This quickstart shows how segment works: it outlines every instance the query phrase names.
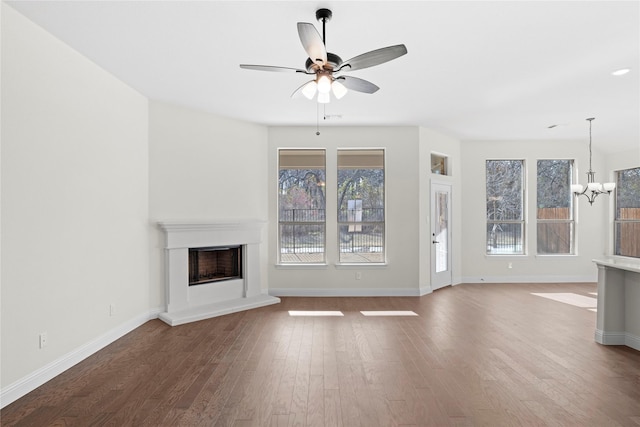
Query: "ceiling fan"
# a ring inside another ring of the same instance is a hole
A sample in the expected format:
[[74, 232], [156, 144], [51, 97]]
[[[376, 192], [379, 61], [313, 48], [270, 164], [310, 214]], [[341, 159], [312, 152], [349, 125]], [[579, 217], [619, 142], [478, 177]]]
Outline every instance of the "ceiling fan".
[[385, 47], [362, 54], [343, 62], [338, 55], [326, 51], [325, 41], [325, 24], [333, 17], [330, 9], [317, 9], [316, 14], [316, 19], [322, 23], [322, 38], [312, 23], [298, 22], [297, 26], [299, 37], [306, 52], [309, 56], [305, 64], [305, 69], [262, 65], [239, 64], [241, 68], [253, 70], [279, 72], [292, 72], [316, 76], [313, 80], [305, 83], [293, 92], [292, 97], [297, 97], [301, 94], [311, 100], [317, 94], [317, 103], [330, 103], [330, 92], [339, 100], [347, 93], [348, 89], [369, 94], [375, 93], [379, 87], [369, 81], [355, 77], [342, 75], [343, 72], [358, 70], [378, 65], [392, 60], [406, 54], [407, 50], [404, 44]]

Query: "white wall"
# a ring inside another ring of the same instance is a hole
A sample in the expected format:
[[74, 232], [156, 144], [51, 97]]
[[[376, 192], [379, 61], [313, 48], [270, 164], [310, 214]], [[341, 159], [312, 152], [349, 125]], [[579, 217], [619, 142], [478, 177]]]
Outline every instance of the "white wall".
[[[321, 129], [321, 135], [317, 137], [315, 128], [307, 127], [292, 128], [272, 127], [269, 131], [269, 171], [268, 175], [269, 191], [269, 274], [270, 294], [277, 295], [358, 295], [372, 294], [417, 295], [419, 287], [418, 271], [419, 249], [418, 231], [419, 195], [418, 177], [419, 163], [418, 148], [419, 136], [417, 127], [329, 127]], [[337, 148], [385, 148], [386, 245], [388, 265], [384, 266], [337, 266], [337, 227], [335, 221], [337, 206], [336, 178], [337, 174]], [[277, 266], [277, 189], [278, 185], [277, 154], [279, 148], [326, 148], [326, 209], [327, 213], [326, 248], [327, 266]], [[362, 280], [356, 280], [356, 272], [362, 272]]]
[[[71, 353], [148, 311], [148, 222], [147, 102], [145, 98], [2, 3], [2, 209], [1, 383], [3, 392]], [[39, 350], [39, 335], [42, 331], [48, 334], [48, 346]], [[115, 305], [115, 313], [110, 316], [110, 303]]]
[[[583, 142], [557, 141], [519, 141], [515, 142], [475, 141], [464, 141], [462, 145], [462, 167], [464, 171], [462, 183], [462, 192], [464, 208], [463, 228], [464, 242], [462, 257], [463, 282], [538, 282], [597, 281], [597, 269], [592, 259], [600, 257], [606, 252], [605, 237], [606, 216], [612, 198], [602, 195], [591, 207], [583, 196], [578, 201], [576, 234], [577, 238], [577, 254], [573, 256], [536, 256], [536, 163], [538, 159], [576, 159], [578, 182], [585, 184], [589, 162], [587, 145]], [[526, 226], [527, 256], [486, 256], [486, 214], [485, 163], [486, 159], [524, 159], [526, 166]], [[593, 160], [593, 170], [603, 172], [596, 176], [603, 180], [605, 170], [603, 157], [594, 149]], [[508, 269], [508, 263], [512, 263], [513, 269]]]
[[[149, 102], [149, 210], [151, 231], [150, 236], [150, 280], [152, 288], [150, 303], [152, 307], [164, 306], [164, 235], [156, 225], [157, 221], [182, 220], [235, 220], [250, 219], [267, 221], [267, 127], [225, 118], [210, 114], [160, 102]], [[260, 247], [262, 286], [266, 289], [267, 284], [266, 261], [267, 257], [266, 224], [263, 233], [265, 243]]]

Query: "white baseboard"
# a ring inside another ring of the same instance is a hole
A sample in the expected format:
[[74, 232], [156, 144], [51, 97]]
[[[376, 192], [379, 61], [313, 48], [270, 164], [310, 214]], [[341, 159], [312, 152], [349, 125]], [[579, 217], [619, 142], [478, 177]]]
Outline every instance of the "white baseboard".
[[597, 278], [591, 275], [585, 276], [522, 276], [511, 275], [507, 276], [468, 276], [462, 277], [462, 283], [474, 284], [481, 283], [593, 283], [597, 282]]
[[221, 302], [192, 307], [181, 311], [173, 312], [164, 312], [159, 314], [159, 318], [171, 326], [175, 326], [219, 316], [223, 315], [279, 303], [281, 299], [265, 294], [261, 294], [251, 297], [234, 299]]
[[128, 321], [111, 330], [99, 337], [81, 346], [67, 354], [35, 371], [23, 378], [3, 388], [0, 393], [0, 408], [4, 407], [27, 394], [78, 363], [150, 320], [158, 318], [159, 313], [164, 310], [158, 308]]
[[433, 292], [431, 286], [429, 285], [425, 286], [420, 286], [419, 291], [419, 296], [423, 296], [429, 294], [430, 294]]
[[634, 335], [627, 332], [606, 332], [596, 328], [595, 335], [595, 341], [601, 344], [606, 345], [625, 345], [634, 349], [640, 351], [640, 337]]
[[625, 345], [626, 345], [636, 350], [640, 351], [640, 336], [636, 336], [629, 333], [626, 333], [625, 341]]
[[280, 297], [361, 297], [384, 296], [421, 296], [422, 289], [414, 288], [269, 288], [269, 295]]

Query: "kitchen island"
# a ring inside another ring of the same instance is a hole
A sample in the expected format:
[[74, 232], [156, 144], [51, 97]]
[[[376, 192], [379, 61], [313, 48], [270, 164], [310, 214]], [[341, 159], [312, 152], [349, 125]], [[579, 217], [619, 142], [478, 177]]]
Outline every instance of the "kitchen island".
[[593, 259], [598, 268], [597, 303], [597, 318], [595, 336], [595, 342], [606, 345], [625, 345], [640, 351], [640, 260], [620, 258]]

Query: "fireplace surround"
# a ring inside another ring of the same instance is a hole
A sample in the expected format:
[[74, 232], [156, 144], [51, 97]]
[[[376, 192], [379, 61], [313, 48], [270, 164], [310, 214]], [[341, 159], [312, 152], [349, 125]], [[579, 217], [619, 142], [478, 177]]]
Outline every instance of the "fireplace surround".
[[[166, 312], [160, 314], [159, 318], [172, 326], [272, 304], [279, 303], [280, 299], [261, 292], [260, 246], [263, 223], [258, 221], [236, 222], [183, 222], [165, 221], [157, 223], [165, 235], [165, 272]], [[241, 270], [235, 277], [229, 277], [222, 281], [213, 280], [190, 286], [189, 261], [189, 251], [197, 248], [218, 249], [238, 248]]]

